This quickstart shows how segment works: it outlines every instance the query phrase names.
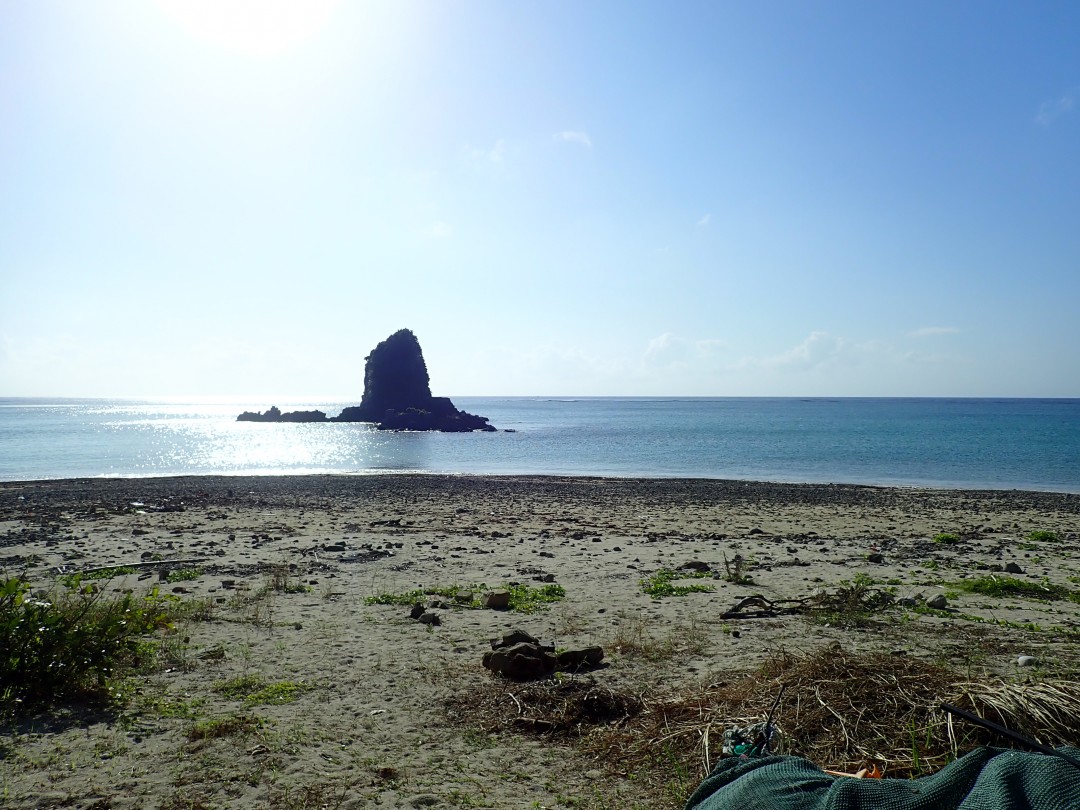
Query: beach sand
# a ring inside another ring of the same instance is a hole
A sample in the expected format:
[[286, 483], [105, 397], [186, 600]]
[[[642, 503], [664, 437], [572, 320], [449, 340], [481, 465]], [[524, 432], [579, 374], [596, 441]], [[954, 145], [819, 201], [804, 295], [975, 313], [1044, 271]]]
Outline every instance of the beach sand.
[[[683, 480], [384, 475], [376, 476], [224, 477], [76, 480], [0, 484], [0, 564], [7, 576], [24, 575], [44, 594], [62, 573], [135, 563], [136, 572], [98, 583], [108, 592], [156, 586], [161, 570], [198, 570], [196, 579], [160, 583], [161, 591], [205, 604], [209, 617], [183, 622], [173, 635], [175, 666], [132, 678], [126, 708], [52, 712], [6, 726], [0, 746], [0, 805], [11, 808], [422, 807], [526, 808], [656, 806], [613, 751], [598, 759], [564, 743], [512, 728], [479, 728], [447, 707], [447, 700], [492, 679], [480, 661], [491, 640], [517, 627], [561, 648], [601, 645], [606, 666], [590, 674], [600, 684], [649, 694], [746, 672], [780, 651], [812, 652], [836, 643], [853, 652], [878, 650], [971, 667], [977, 646], [979, 668], [1014, 675], [1018, 655], [1034, 656], [1044, 671], [1076, 672], [1079, 656], [1064, 630], [1079, 628], [1080, 604], [966, 594], [954, 583], [1015, 563], [1022, 579], [1080, 588], [1080, 495]], [[833, 589], [861, 574], [907, 599], [947, 594], [948, 608], [935, 613], [899, 611], [869, 629], [839, 628], [801, 616], [741, 620], [720, 616], [748, 594], [790, 600]], [[367, 604], [369, 596], [437, 587], [518, 583], [539, 587], [547, 579], [565, 588], [565, 599], [535, 613], [439, 607], [440, 626], [428, 627], [410, 618], [408, 606]], [[690, 580], [714, 591], [653, 599], [640, 586], [644, 577], [694, 561], [706, 564], [717, 578]], [[221, 686], [247, 676], [300, 687], [277, 692], [281, 703], [245, 702]], [[723, 579], [734, 564], [753, 582], [739, 585]], [[1056, 532], [1057, 541], [1028, 539], [1035, 530]], [[956, 544], [932, 541], [941, 531], [958, 535]], [[668, 654], [640, 654], [650, 642]]]

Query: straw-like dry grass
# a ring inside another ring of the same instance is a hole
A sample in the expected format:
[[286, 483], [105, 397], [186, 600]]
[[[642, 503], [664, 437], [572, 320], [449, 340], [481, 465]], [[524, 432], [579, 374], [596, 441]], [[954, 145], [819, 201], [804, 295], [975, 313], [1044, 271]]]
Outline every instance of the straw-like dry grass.
[[673, 772], [691, 787], [702, 779], [716, 762], [724, 729], [763, 721], [784, 685], [786, 689], [773, 719], [780, 732], [779, 752], [803, 756], [825, 768], [851, 772], [875, 761], [892, 777], [909, 777], [936, 770], [964, 752], [982, 744], [1013, 745], [982, 728], [950, 716], [940, 707], [945, 701], [1050, 745], [1080, 742], [1080, 684], [1067, 681], [1012, 683], [996, 678], [980, 682], [937, 663], [883, 653], [855, 654], [835, 645], [811, 655], [777, 655], [756, 671], [672, 694], [615, 691], [590, 678], [546, 681], [522, 685], [496, 679], [455, 698], [452, 709], [458, 721], [493, 731], [510, 728], [553, 735], [574, 744], [599, 763], [611, 763], [611, 752], [619, 751], [617, 772], [630, 774], [652, 789], [658, 806], [668, 803]]

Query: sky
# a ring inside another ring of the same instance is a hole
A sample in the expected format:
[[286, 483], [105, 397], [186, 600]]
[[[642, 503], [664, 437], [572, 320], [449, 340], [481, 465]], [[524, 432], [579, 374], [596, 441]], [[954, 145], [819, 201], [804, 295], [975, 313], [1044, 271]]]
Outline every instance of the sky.
[[392, 331], [410, 327], [421, 341], [435, 394], [466, 396], [1080, 396], [1080, 4], [1073, 2], [790, 1], [725, 2], [326, 0], [0, 0], [0, 396], [144, 396], [361, 398], [364, 356]]

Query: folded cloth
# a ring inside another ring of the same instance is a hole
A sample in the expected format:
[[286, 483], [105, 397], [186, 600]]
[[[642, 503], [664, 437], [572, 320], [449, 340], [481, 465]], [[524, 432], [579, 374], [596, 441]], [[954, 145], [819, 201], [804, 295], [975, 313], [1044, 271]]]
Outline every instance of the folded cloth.
[[[982, 747], [958, 759], [933, 774], [915, 779], [856, 779], [830, 776], [804, 758], [791, 756], [732, 757], [721, 760], [686, 803], [686, 810], [1045, 810], [1080, 808], [1080, 768], [1061, 758], [1045, 754]], [[1080, 757], [1080, 749], [1064, 747], [1059, 750], [1074, 757]]]

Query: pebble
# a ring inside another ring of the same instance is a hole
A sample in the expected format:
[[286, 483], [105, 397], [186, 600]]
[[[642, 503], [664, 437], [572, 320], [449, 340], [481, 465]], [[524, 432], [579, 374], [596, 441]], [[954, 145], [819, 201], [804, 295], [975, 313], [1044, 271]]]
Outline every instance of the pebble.
[[1022, 655], [1018, 657], [1016, 662], [1018, 666], [1023, 667], [1033, 666], [1038, 663], [1035, 657], [1027, 655]]
[[948, 603], [946, 598], [942, 593], [928, 599], [926, 603], [927, 607], [940, 610], [947, 608]]

